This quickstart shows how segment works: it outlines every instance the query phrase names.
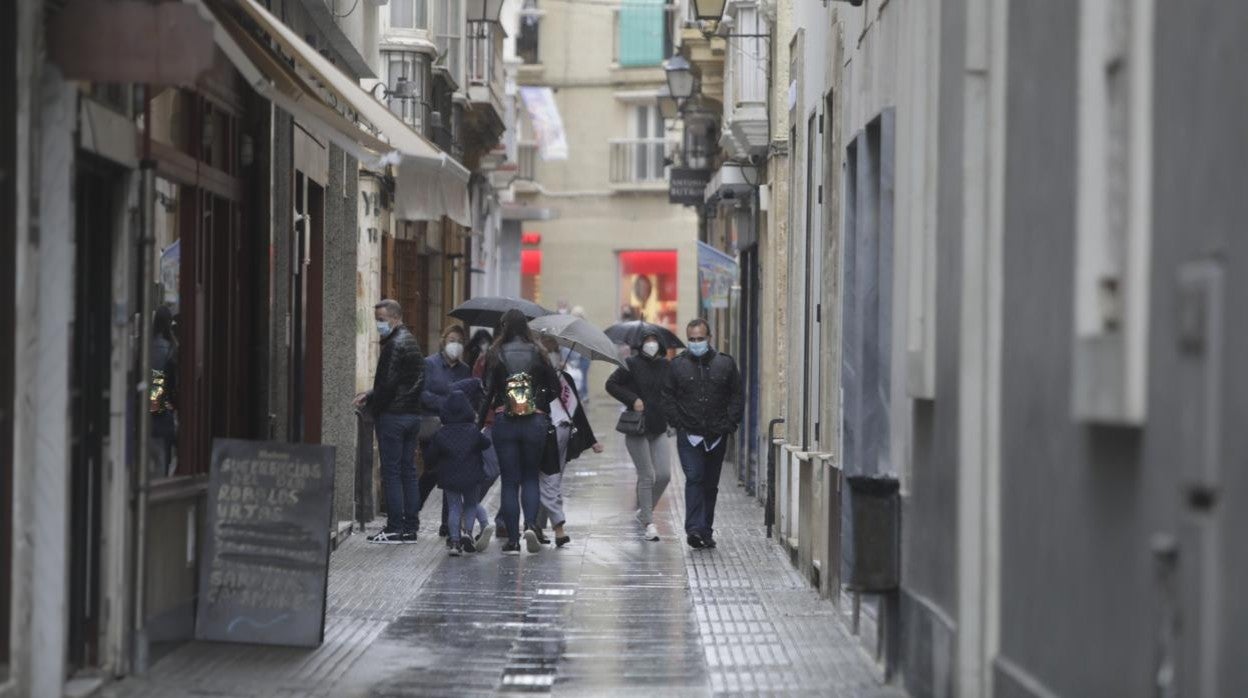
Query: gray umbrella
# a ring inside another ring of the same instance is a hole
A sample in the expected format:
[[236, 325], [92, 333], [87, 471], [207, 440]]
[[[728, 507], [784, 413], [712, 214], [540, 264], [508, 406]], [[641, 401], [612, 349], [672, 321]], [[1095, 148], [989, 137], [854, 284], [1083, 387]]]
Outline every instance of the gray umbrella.
[[537, 318], [529, 322], [530, 329], [536, 334], [553, 338], [561, 346], [567, 348], [591, 359], [622, 365], [618, 355], [615, 343], [599, 329], [585, 320], [572, 315], [561, 315], [557, 314]]
[[463, 321], [469, 325], [492, 328], [496, 327], [503, 314], [512, 309], [520, 310], [530, 319], [549, 315], [553, 312], [537, 304], [527, 300], [512, 298], [483, 296], [470, 299], [451, 311], [449, 315]]

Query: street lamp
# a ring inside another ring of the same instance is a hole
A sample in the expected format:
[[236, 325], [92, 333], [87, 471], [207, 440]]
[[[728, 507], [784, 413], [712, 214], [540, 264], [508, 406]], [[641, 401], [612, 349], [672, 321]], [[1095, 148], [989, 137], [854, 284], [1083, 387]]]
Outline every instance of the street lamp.
[[688, 99], [693, 94], [695, 78], [691, 63], [680, 54], [675, 54], [665, 62], [664, 67], [670, 96], [678, 100]]
[[695, 16], [697, 20], [718, 22], [722, 16], [726, 2], [723, 0], [693, 0]]
[[488, 22], [497, 23], [500, 21], [501, 9], [505, 0], [468, 0], [466, 10], [467, 22]]
[[664, 119], [675, 119], [679, 117], [680, 111], [680, 105], [676, 99], [672, 96], [669, 88], [665, 85], [660, 87], [657, 96], [658, 107], [661, 115]]

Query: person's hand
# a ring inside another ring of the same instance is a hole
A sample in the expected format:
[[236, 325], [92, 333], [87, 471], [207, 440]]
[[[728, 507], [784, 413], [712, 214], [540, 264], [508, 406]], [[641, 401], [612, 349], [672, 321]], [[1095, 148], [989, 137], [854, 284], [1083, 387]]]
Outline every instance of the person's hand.
[[361, 392], [356, 395], [352, 401], [353, 406], [357, 408], [363, 408], [366, 404], [368, 396], [366, 392]]
[[600, 442], [593, 444], [592, 449], [594, 453], [599, 454], [603, 453], [606, 447]]
[[644, 404], [642, 400], [638, 397], [633, 404], [633, 410], [637, 412], [644, 412]]

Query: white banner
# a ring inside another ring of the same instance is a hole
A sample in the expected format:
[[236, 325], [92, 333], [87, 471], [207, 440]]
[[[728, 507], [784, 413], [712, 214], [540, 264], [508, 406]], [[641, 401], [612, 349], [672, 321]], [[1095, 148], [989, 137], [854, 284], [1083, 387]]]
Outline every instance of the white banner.
[[525, 87], [519, 88], [537, 140], [541, 158], [545, 160], [566, 160], [568, 156], [568, 145], [561, 117], [551, 89], [547, 87]]

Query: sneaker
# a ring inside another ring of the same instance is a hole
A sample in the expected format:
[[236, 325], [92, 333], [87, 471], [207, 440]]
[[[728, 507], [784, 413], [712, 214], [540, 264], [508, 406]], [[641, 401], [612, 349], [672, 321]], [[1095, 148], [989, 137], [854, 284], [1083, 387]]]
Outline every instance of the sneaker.
[[543, 530], [539, 528], [535, 528], [531, 530], [536, 536], [539, 543], [543, 545], [549, 545], [551, 541], [545, 534]]
[[520, 547], [519, 542], [509, 541], [502, 546], [502, 553], [505, 555], [519, 555], [520, 551]]
[[532, 554], [540, 552], [541, 544], [535, 531], [531, 529], [525, 532], [524, 537], [526, 544], [527, 551]]
[[704, 547], [708, 549], [715, 549], [717, 546], [717, 544], [713, 537], [708, 536], [703, 539]]
[[660, 539], [657, 527], [652, 523], [647, 525], [645, 530], [644, 539], [648, 541], [657, 541]]
[[368, 542], [382, 544], [390, 544], [394, 545], [403, 543], [403, 535], [400, 531], [389, 529], [383, 529], [377, 533], [367, 537]]
[[468, 553], [476, 553], [477, 551], [474, 541], [470, 535], [466, 535], [461, 537], [459, 545], [463, 552]]
[[493, 533], [493, 527], [486, 526], [476, 540], [475, 545], [476, 550], [483, 553], [488, 547], [491, 541]]
[[561, 548], [569, 544], [571, 540], [570, 536], [565, 535], [565, 536], [556, 537], [555, 544], [557, 548]]
[[457, 542], [453, 542], [449, 547], [448, 554], [453, 557], [457, 557], [462, 555], [463, 551], [463, 547], [461, 543]]
[[418, 532], [414, 531], [406, 531], [401, 534], [401, 542], [405, 544], [413, 544], [418, 542]]
[[701, 549], [705, 547], [705, 541], [699, 533], [695, 532], [690, 532], [687, 537], [687, 542], [690, 547], [694, 549]]

